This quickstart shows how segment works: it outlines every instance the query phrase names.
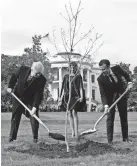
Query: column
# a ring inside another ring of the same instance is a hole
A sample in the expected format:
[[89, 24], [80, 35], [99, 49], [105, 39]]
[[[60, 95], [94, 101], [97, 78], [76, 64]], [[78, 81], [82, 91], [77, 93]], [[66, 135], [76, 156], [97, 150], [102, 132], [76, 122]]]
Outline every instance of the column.
[[90, 97], [92, 100], [92, 79], [91, 81], [92, 70], [90, 73]]
[[89, 101], [88, 106], [88, 110], [86, 111], [90, 112], [91, 108], [91, 97], [92, 99], [91, 92], [91, 74], [89, 70], [87, 70], [87, 89]]
[[89, 92], [90, 86], [89, 88], [90, 84], [90, 80], [89, 76], [90, 78], [89, 74], [89, 70], [87, 68], [87, 96], [89, 99]]
[[58, 97], [57, 91], [58, 93], [57, 88], [54, 88], [53, 91], [54, 100], [57, 101]]
[[53, 96], [52, 93], [52, 88], [50, 83], [49, 86], [49, 90], [51, 95]]
[[62, 67], [59, 67], [59, 93], [60, 95], [62, 84]]
[[83, 69], [81, 67], [80, 72], [83, 80]]

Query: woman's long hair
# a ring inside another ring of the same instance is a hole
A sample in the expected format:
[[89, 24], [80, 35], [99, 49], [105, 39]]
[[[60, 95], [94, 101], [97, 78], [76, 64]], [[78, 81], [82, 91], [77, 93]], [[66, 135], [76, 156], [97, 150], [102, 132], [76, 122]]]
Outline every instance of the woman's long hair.
[[78, 66], [76, 62], [71, 62], [70, 65], [70, 67], [73, 66], [73, 72], [75, 75], [78, 71]]

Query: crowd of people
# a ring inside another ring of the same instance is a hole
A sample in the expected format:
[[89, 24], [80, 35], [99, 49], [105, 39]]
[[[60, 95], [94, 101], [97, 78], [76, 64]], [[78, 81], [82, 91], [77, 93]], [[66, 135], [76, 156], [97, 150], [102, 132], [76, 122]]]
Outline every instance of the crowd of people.
[[[10, 134], [9, 139], [9, 143], [17, 139], [17, 135], [22, 113], [25, 114], [30, 119], [32, 130], [33, 140], [36, 144], [38, 140], [38, 132], [39, 124], [33, 116], [35, 115], [39, 117], [39, 106], [43, 98], [44, 88], [47, 81], [44, 75], [44, 65], [39, 61], [33, 63], [31, 67], [21, 66], [16, 72], [12, 74], [8, 87], [7, 91], [10, 93], [14, 93], [31, 111], [30, 113], [13, 97], [13, 102], [11, 124]], [[104, 59], [99, 62], [100, 71], [101, 71], [100, 75], [97, 80], [99, 85], [100, 93], [103, 106], [103, 110], [107, 113], [107, 119], [106, 123], [108, 144], [113, 144], [113, 133], [115, 113], [115, 107], [109, 111], [109, 108], [120, 95], [124, 92], [126, 88], [129, 90], [131, 89], [133, 85], [131, 81], [130, 77], [126, 71], [125, 71], [118, 65], [111, 67], [110, 60]], [[79, 71], [78, 66], [76, 62], [71, 62], [69, 65], [69, 72], [65, 75], [63, 79], [61, 91], [58, 101], [58, 106], [68, 111], [72, 137], [78, 138], [79, 134], [78, 130], [79, 125], [78, 112], [80, 113], [86, 102], [85, 94], [82, 77]], [[127, 106], [127, 95], [125, 95], [117, 104], [118, 111], [120, 116], [121, 126], [123, 141], [129, 142], [128, 135], [128, 129]], [[127, 83], [127, 87], [123, 81], [122, 76], [126, 79]]]

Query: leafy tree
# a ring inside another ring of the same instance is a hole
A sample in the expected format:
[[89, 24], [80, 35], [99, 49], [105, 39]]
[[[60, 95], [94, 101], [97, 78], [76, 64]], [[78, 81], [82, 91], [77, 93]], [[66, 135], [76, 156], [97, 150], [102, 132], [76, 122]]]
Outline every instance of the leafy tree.
[[[133, 73], [133, 75], [129, 68], [130, 66], [130, 64], [126, 64], [121, 62], [120, 64], [121, 68], [125, 70], [130, 76], [133, 82], [133, 87], [130, 91], [128, 98], [128, 104], [129, 108], [131, 106], [136, 106], [137, 108], [137, 66], [134, 68]], [[127, 82], [126, 83], [127, 85]]]
[[134, 74], [137, 74], [137, 66], [136, 66], [133, 71], [134, 71]]
[[[5, 109], [4, 110], [7, 110], [9, 107], [11, 103], [11, 95], [8, 94], [6, 90], [7, 90], [8, 83], [11, 75], [16, 69], [20, 64], [19, 65], [20, 57], [18, 56], [9, 56], [2, 54], [1, 57], [1, 107]], [[3, 109], [1, 110], [3, 111]]]
[[131, 77], [132, 73], [129, 67], [130, 67], [130, 64], [122, 63], [122, 62], [118, 65], [120, 65], [122, 69], [124, 69]]
[[130, 94], [128, 102], [129, 107], [130, 106], [135, 106], [137, 110], [137, 66], [136, 66], [133, 71], [134, 72], [132, 76], [133, 80], [133, 87]]
[[11, 75], [16, 69], [16, 68], [20, 66], [19, 60], [20, 62], [21, 57], [17, 56], [9, 56], [2, 54], [1, 57], [1, 81], [4, 81], [5, 84], [7, 84], [10, 76], [11, 76]]
[[22, 55], [23, 63], [24, 64], [28, 66], [31, 66], [32, 63], [36, 61], [41, 61], [43, 64], [45, 69], [44, 74], [48, 81], [48, 82], [51, 81], [50, 78], [51, 80], [50, 76], [51, 70], [49, 60], [46, 55], [48, 54], [45, 51], [44, 53], [41, 47], [41, 42], [42, 36], [40, 35], [34, 35], [36, 36], [32, 37], [32, 46], [30, 49], [29, 47], [24, 49], [24, 52], [26, 52]]

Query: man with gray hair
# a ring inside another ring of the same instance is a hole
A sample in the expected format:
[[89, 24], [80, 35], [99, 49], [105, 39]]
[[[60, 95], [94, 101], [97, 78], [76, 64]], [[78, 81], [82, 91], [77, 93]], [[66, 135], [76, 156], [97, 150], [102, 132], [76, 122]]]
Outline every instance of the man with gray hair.
[[[39, 61], [37, 62], [33, 62], [32, 66], [30, 67], [25, 66], [21, 66], [16, 72], [12, 74], [11, 79], [10, 79], [7, 91], [10, 93], [13, 91], [16, 96], [25, 104], [32, 110], [31, 113], [31, 115], [36, 114], [38, 117], [39, 115], [39, 110], [38, 112], [39, 106], [43, 98], [43, 94], [45, 85], [46, 83], [46, 79], [43, 75], [44, 71], [44, 67], [42, 63]], [[32, 129], [33, 137], [33, 141], [36, 143], [38, 140], [38, 132], [39, 124], [32, 115], [31, 117], [30, 115], [21, 104], [14, 98], [13, 99], [12, 115], [11, 122], [11, 127], [9, 139], [9, 142], [16, 140], [21, 117], [22, 113], [26, 115], [26, 117], [30, 118], [31, 125]]]

